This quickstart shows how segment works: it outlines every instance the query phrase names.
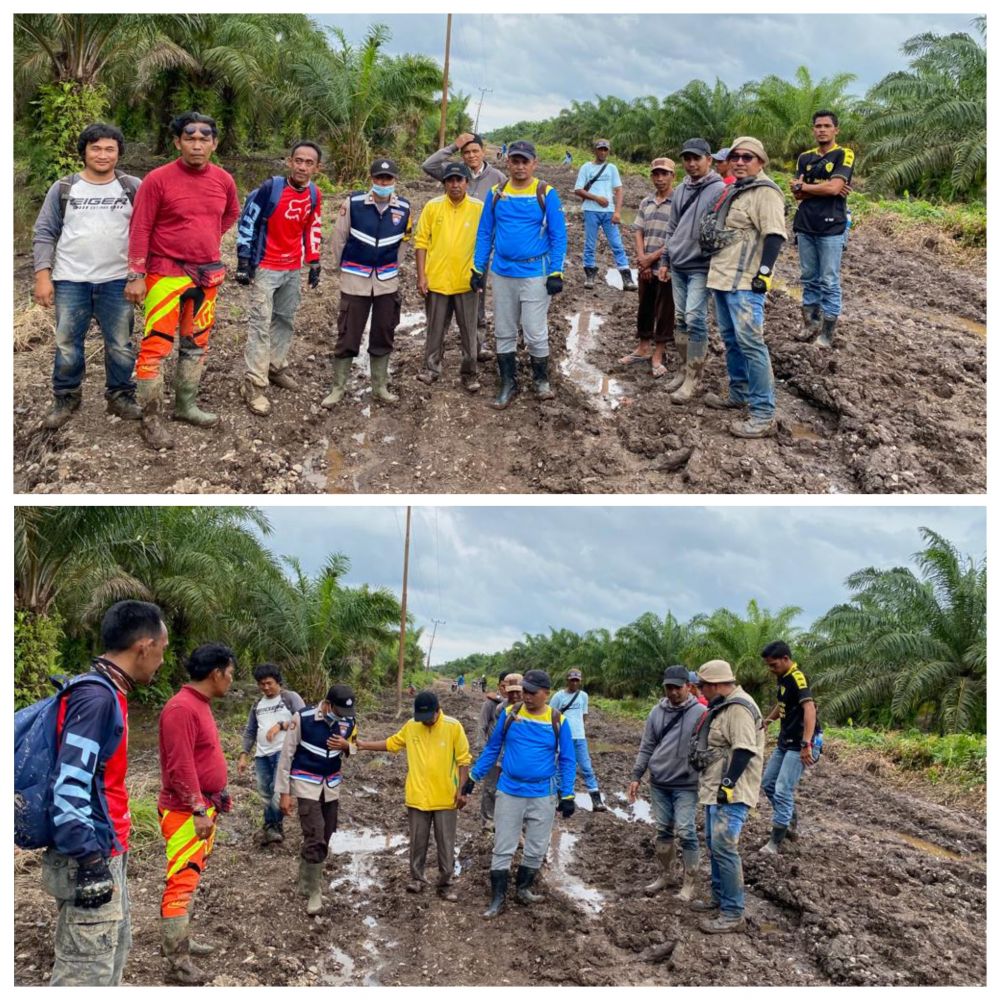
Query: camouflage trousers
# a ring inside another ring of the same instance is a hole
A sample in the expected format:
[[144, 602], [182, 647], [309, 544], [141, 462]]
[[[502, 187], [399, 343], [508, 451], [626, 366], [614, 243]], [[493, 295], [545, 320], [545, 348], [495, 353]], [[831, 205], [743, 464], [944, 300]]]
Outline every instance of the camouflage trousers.
[[50, 981], [51, 986], [119, 986], [132, 942], [129, 902], [126, 877], [127, 854], [116, 856], [108, 862], [116, 887], [110, 902], [98, 908], [86, 909], [74, 905], [77, 865], [75, 860], [49, 850], [43, 857], [43, 888], [55, 897], [59, 908], [54, 941], [55, 958]]

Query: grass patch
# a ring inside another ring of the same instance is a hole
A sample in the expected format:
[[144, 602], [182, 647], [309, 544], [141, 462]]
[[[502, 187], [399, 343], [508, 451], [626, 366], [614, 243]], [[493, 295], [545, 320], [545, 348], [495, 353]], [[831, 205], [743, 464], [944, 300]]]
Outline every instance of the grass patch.
[[655, 699], [645, 698], [613, 699], [601, 696], [590, 695], [590, 703], [610, 715], [622, 718], [626, 718], [644, 721], [655, 703]]

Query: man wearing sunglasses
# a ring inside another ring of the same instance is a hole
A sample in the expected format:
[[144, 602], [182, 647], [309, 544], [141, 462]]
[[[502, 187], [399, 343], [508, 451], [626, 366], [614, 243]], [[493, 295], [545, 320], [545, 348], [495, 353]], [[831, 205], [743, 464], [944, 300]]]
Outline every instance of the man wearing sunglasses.
[[786, 239], [784, 196], [776, 184], [763, 171], [769, 159], [762, 143], [754, 137], [744, 136], [733, 141], [729, 157], [736, 180], [713, 208], [723, 239], [712, 255], [706, 286], [713, 291], [720, 334], [725, 346], [729, 390], [726, 398], [708, 392], [703, 398], [706, 405], [716, 409], [749, 410], [749, 419], [738, 417], [731, 423], [730, 432], [740, 438], [762, 438], [776, 432], [774, 380], [770, 358], [763, 334], [765, 297], [771, 286], [774, 264]]
[[176, 336], [180, 336], [179, 357], [175, 379], [175, 418], [202, 428], [216, 425], [219, 416], [199, 409], [196, 402], [210, 334], [214, 324], [217, 293], [225, 272], [220, 260], [222, 235], [234, 224], [241, 211], [235, 182], [230, 174], [210, 162], [219, 140], [214, 119], [191, 111], [172, 120], [170, 130], [180, 154], [176, 160], [150, 172], [137, 192], [130, 231], [129, 266], [125, 296], [131, 303], [144, 305], [145, 325], [136, 367], [137, 399], [142, 409], [142, 428], [145, 441], [156, 450], [173, 447], [173, 438], [162, 420], [163, 394], [162, 361], [171, 354]]

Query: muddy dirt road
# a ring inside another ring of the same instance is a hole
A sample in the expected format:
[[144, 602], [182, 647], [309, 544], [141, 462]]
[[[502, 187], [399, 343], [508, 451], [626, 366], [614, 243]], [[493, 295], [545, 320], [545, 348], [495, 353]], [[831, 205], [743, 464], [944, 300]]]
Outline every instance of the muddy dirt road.
[[[799, 787], [804, 836], [776, 859], [756, 853], [769, 832], [770, 810], [764, 801], [743, 832], [748, 931], [712, 939], [712, 959], [692, 914], [668, 892], [650, 900], [640, 890], [655, 874], [647, 801], [631, 810], [623, 800], [642, 725], [613, 719], [594, 709], [588, 723], [591, 753], [611, 811], [594, 815], [585, 794], [578, 793], [579, 810], [569, 821], [557, 820], [549, 860], [539, 880], [547, 900], [527, 909], [512, 902], [492, 925], [480, 918], [488, 900], [489, 837], [480, 832], [478, 792], [459, 818], [457, 903], [442, 902], [432, 893], [408, 895], [403, 756], [363, 753], [348, 761], [341, 802], [341, 828], [333, 839], [324, 912], [310, 919], [294, 889], [300, 840], [296, 820], [287, 821], [284, 845], [258, 847], [259, 806], [250, 785], [233, 781], [236, 809], [226, 818], [198, 894], [194, 925], [199, 936], [217, 945], [216, 954], [204, 960], [217, 985], [985, 985], [986, 839], [984, 812], [936, 803], [932, 790], [896, 785], [875, 761], [865, 768], [838, 758], [834, 745]], [[163, 983], [157, 924], [162, 878], [160, 847], [156, 845], [130, 860], [134, 946], [125, 977], [130, 985]], [[50, 967], [54, 904], [38, 887], [38, 867], [22, 866], [15, 878], [15, 977], [18, 984], [42, 984]], [[155, 715], [135, 711], [132, 720], [132, 781], [156, 790]], [[481, 695], [454, 695], [441, 686], [442, 706], [475, 734]], [[360, 718], [367, 738], [384, 738], [399, 725], [385, 706]], [[232, 714], [228, 727], [231, 747], [242, 715]], [[707, 862], [702, 862], [703, 889], [707, 889]], [[427, 873], [435, 875], [432, 847]]]
[[[603, 241], [599, 261], [611, 270], [593, 293], [582, 289], [582, 219], [571, 194], [575, 170], [545, 163], [537, 173], [558, 187], [568, 210], [569, 244], [566, 291], [551, 302], [550, 325], [556, 400], [539, 404], [527, 392], [500, 414], [488, 405], [496, 390], [496, 369], [488, 362], [481, 392], [471, 397], [459, 387], [457, 333], [453, 327], [444, 377], [431, 388], [415, 380], [422, 363], [424, 319], [410, 250], [405, 251], [403, 315], [391, 368], [400, 403], [388, 408], [372, 403], [365, 354], [355, 366], [348, 398], [331, 414], [318, 405], [330, 388], [338, 282], [328, 268], [319, 291], [303, 295], [291, 357], [300, 392], [272, 391], [273, 414], [265, 420], [251, 415], [239, 396], [249, 290], [228, 281], [219, 298], [218, 320], [203, 386], [203, 403], [223, 418], [210, 432], [177, 425], [174, 452], [157, 454], [144, 447], [137, 428], [104, 414], [100, 340], [89, 340], [84, 407], [62, 431], [46, 432], [39, 423], [49, 403], [52, 354], [51, 313], [26, 312], [32, 269], [26, 247], [15, 255], [16, 326], [38, 338], [14, 357], [14, 482], [18, 492], [309, 493], [965, 493], [985, 490], [985, 265], [959, 261], [940, 238], [897, 237], [872, 224], [855, 228], [843, 264], [845, 311], [835, 351], [795, 342], [800, 291], [796, 250], [788, 245], [779, 262], [777, 285], [767, 307], [766, 335], [776, 373], [780, 434], [771, 440], [745, 442], [728, 434], [729, 416], [697, 405], [673, 406], [647, 369], [621, 369], [616, 361], [634, 345], [636, 299], [610, 284], [618, 277]], [[718, 392], [726, 384], [722, 347], [714, 330], [705, 386]], [[440, 185], [426, 179], [401, 185], [418, 210]], [[641, 178], [625, 178], [627, 208], [634, 212], [646, 189]], [[235, 265], [232, 235], [223, 253]]]

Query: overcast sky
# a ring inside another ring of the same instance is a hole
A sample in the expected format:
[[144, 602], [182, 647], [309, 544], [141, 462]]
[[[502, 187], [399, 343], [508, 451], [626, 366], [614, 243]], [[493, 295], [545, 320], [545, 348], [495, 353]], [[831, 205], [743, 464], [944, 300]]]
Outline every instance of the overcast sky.
[[[860, 96], [887, 73], [907, 68], [898, 48], [906, 39], [923, 32], [973, 32], [970, 13], [842, 14], [711, 13], [717, 5], [709, 0], [704, 14], [454, 14], [450, 70], [451, 88], [471, 95], [470, 112], [474, 119], [481, 87], [493, 88], [485, 97], [479, 126], [483, 131], [522, 120], [537, 120], [554, 116], [572, 100], [593, 100], [596, 94], [633, 98], [652, 94], [662, 98], [697, 78], [713, 84], [716, 76], [732, 89], [772, 73], [790, 80], [799, 65], [807, 65], [815, 80], [846, 71], [858, 76], [849, 91]], [[393, 36], [386, 50], [392, 54], [425, 53], [443, 61], [446, 14], [335, 14], [311, 15], [320, 23], [340, 26], [354, 44], [361, 40], [371, 22], [387, 23]]]
[[[681, 620], [722, 607], [742, 612], [751, 598], [773, 610], [789, 604], [804, 608], [798, 624], [805, 626], [849, 594], [842, 584], [849, 574], [861, 568], [911, 565], [908, 558], [923, 546], [917, 528], [927, 526], [953, 542], [962, 552], [982, 559], [985, 552], [985, 516], [982, 507], [464, 507], [413, 507], [408, 602], [417, 625], [426, 627], [423, 643], [425, 650], [434, 618], [441, 620], [434, 646], [434, 663], [473, 653], [503, 650], [523, 636], [565, 627], [581, 633], [591, 628], [616, 629], [650, 610], [662, 617], [669, 608]], [[296, 555], [311, 573], [319, 569], [330, 552], [342, 552], [352, 561], [348, 584], [382, 586], [401, 593], [405, 507], [299, 507], [263, 508], [274, 530], [264, 543], [278, 555]]]

